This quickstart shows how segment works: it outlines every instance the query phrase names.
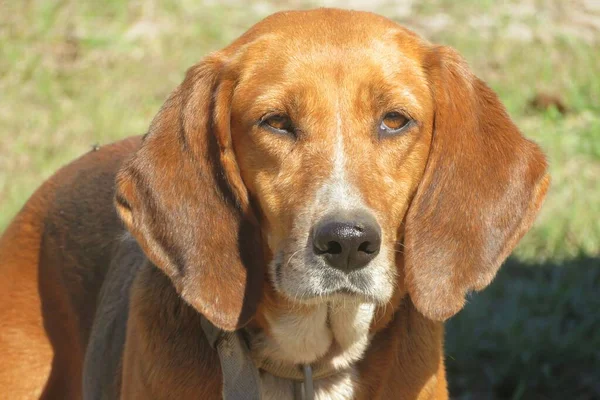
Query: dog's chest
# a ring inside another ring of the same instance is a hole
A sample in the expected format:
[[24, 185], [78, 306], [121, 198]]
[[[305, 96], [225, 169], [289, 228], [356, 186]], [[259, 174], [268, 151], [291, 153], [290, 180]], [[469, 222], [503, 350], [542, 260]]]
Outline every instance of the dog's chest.
[[[350, 365], [361, 357], [369, 343], [369, 330], [375, 309], [374, 303], [349, 303], [325, 303], [314, 306], [310, 311], [299, 314], [292, 312], [272, 315], [266, 312], [266, 317], [270, 327], [270, 335], [259, 335], [251, 339], [253, 352], [256, 359], [268, 359], [275, 363], [311, 364], [322, 359], [326, 353], [330, 354], [330, 363], [333, 369], [342, 369]], [[333, 347], [337, 349], [331, 354]]]
[[[316, 399], [328, 400], [347, 399], [353, 398], [357, 381], [354, 364], [361, 359], [370, 341], [369, 330], [376, 306], [370, 303], [323, 304], [317, 305], [308, 313], [298, 314], [290, 313], [277, 316], [267, 315], [270, 326], [270, 336], [263, 336], [251, 345], [259, 358], [266, 358], [273, 362], [289, 365], [314, 364], [325, 365], [332, 375], [314, 382]], [[277, 377], [268, 373], [263, 373], [261, 377], [264, 399], [294, 399], [294, 383], [290, 380]]]

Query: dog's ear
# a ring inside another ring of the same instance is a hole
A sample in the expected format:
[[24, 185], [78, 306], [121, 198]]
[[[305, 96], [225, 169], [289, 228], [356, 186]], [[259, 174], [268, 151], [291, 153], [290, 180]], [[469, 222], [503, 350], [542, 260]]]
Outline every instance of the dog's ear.
[[537, 145], [524, 138], [510, 118], [494, 92], [483, 82], [472, 74], [464, 61], [454, 50], [446, 47], [434, 47], [426, 58], [425, 69], [428, 75], [435, 104], [432, 143], [424, 176], [407, 213], [405, 231], [405, 281], [412, 301], [423, 315], [434, 320], [445, 320], [459, 311], [465, 303], [465, 296], [469, 291], [482, 289], [490, 283], [500, 266], [532, 224], [545, 196], [549, 183], [545, 158]]
[[229, 127], [231, 97], [235, 78], [223, 70], [221, 61], [216, 53], [190, 69], [184, 81], [171, 95], [153, 121], [140, 149], [118, 174], [115, 201], [120, 217], [142, 247], [149, 259], [169, 276], [180, 295], [215, 325], [226, 330], [233, 330], [247, 323], [254, 314], [261, 292], [263, 273], [260, 234], [251, 210], [246, 189], [242, 181], [232, 148]]

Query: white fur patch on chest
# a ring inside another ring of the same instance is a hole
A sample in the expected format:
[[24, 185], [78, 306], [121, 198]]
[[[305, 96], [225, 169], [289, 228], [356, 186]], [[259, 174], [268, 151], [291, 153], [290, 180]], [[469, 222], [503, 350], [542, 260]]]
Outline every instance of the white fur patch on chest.
[[[317, 399], [352, 399], [356, 380], [353, 364], [360, 360], [370, 341], [369, 329], [375, 312], [375, 305], [371, 303], [363, 303], [346, 299], [338, 299], [330, 302], [317, 305], [309, 312], [283, 314], [278, 316], [266, 315], [270, 328], [270, 335], [263, 334], [252, 339], [252, 347], [253, 357], [289, 366], [310, 363], [325, 368], [334, 373], [327, 378], [315, 380], [315, 394]], [[293, 399], [293, 382], [287, 379], [280, 378], [265, 372], [261, 375], [265, 399]]]
[[274, 343], [273, 352], [267, 357], [274, 360], [298, 364], [311, 363], [326, 353], [330, 346], [332, 341], [332, 331], [327, 327], [328, 309], [327, 304], [321, 304], [314, 307], [312, 312], [300, 315], [292, 313], [287, 314], [277, 317], [266, 315], [267, 319], [271, 328], [271, 338]]
[[375, 305], [372, 303], [332, 303], [329, 307], [329, 319], [331, 330], [336, 341], [342, 350], [340, 354], [333, 357], [331, 361], [332, 365], [337, 369], [344, 368], [359, 360], [362, 356], [370, 341], [369, 329], [375, 312]]

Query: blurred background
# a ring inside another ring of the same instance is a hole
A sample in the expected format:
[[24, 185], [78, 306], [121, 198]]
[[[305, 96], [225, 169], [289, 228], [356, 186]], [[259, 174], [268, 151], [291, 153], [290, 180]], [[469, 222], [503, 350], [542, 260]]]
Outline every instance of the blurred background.
[[586, 0], [463, 0], [395, 1], [378, 0], [276, 1], [144, 0], [64, 1], [0, 0], [0, 232], [17, 212], [36, 187], [62, 165], [97, 145], [144, 132], [170, 91], [181, 81], [187, 69], [209, 51], [221, 48], [266, 15], [279, 10], [331, 6], [374, 11], [404, 24], [432, 41], [453, 46], [467, 59], [474, 71], [494, 88], [525, 135], [537, 141], [548, 154], [553, 183], [538, 221], [486, 291], [472, 296], [466, 308], [449, 322], [447, 336], [447, 363], [452, 399], [600, 399], [600, 1]]

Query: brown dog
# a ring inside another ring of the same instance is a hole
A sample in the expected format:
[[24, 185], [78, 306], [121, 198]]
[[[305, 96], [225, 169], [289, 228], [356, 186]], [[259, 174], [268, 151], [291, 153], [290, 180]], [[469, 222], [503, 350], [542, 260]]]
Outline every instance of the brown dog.
[[200, 314], [223, 330], [243, 332], [260, 377], [263, 399], [291, 399], [298, 366], [311, 365], [315, 372], [315, 392], [318, 399], [444, 399], [448, 396], [444, 368], [442, 322], [462, 309], [466, 292], [483, 289], [536, 217], [549, 183], [544, 156], [536, 145], [524, 139], [493, 92], [471, 72], [455, 50], [429, 44], [411, 32], [382, 17], [367, 13], [325, 9], [280, 13], [265, 19], [224, 50], [212, 53], [193, 68], [161, 109], [144, 138], [133, 138], [100, 148], [61, 169], [34, 194], [0, 239], [0, 386], [3, 398], [79, 399], [86, 398], [220, 399], [223, 379], [219, 359], [203, 333]]

